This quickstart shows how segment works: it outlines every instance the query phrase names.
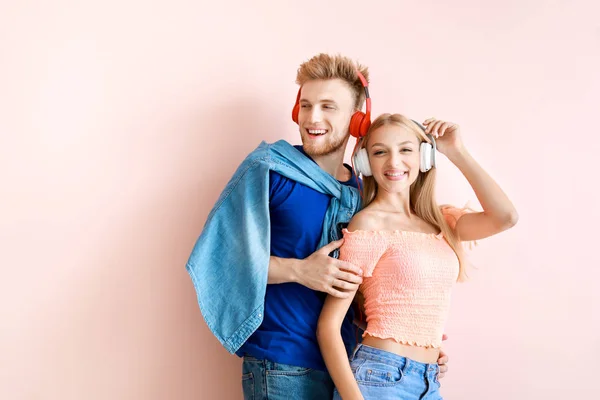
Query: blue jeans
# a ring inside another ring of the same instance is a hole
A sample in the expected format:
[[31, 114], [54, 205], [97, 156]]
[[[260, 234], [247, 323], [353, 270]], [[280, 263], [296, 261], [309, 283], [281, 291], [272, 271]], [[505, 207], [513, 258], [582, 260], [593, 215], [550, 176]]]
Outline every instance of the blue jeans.
[[245, 355], [242, 366], [242, 387], [245, 400], [318, 400], [332, 400], [334, 384], [327, 372], [312, 369], [281, 364], [266, 360], [261, 360]]
[[[360, 389], [365, 400], [375, 399], [380, 400], [396, 399], [409, 400], [442, 400], [439, 390], [440, 386], [437, 377], [439, 369], [437, 364], [428, 364], [417, 362], [390, 352], [359, 344], [350, 360], [351, 367]], [[336, 389], [333, 399], [342, 399]]]

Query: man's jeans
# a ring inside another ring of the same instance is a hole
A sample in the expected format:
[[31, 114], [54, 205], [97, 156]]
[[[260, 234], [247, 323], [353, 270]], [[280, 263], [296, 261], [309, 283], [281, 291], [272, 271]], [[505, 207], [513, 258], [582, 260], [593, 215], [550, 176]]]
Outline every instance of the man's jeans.
[[260, 360], [245, 355], [242, 367], [242, 385], [245, 400], [331, 400], [333, 396], [334, 384], [327, 372], [306, 368], [280, 364], [266, 360]]

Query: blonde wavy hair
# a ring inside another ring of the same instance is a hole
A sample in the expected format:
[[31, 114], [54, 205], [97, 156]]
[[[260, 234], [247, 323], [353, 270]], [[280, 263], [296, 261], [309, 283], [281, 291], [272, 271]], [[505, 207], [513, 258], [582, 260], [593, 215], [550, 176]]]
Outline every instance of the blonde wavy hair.
[[[426, 172], [420, 172], [416, 180], [410, 187], [410, 206], [415, 215], [434, 226], [442, 232], [448, 243], [459, 259], [459, 272], [458, 281], [466, 280], [467, 263], [461, 241], [456, 232], [450, 227], [440, 209], [449, 206], [439, 206], [435, 200], [436, 167]], [[400, 114], [391, 114], [387, 113], [380, 116], [373, 121], [368, 132], [363, 141], [362, 147], [366, 148], [372, 132], [386, 125], [395, 125], [407, 129], [418, 137], [421, 141], [429, 141], [421, 127], [410, 119]], [[378, 184], [372, 176], [363, 176], [363, 207], [367, 207], [377, 196]]]

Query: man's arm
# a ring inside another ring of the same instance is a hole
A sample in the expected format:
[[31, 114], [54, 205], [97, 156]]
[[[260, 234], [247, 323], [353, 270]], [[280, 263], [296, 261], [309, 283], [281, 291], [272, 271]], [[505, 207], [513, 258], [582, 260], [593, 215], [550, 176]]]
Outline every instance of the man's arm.
[[343, 239], [332, 242], [318, 250], [305, 259], [291, 259], [271, 256], [269, 264], [268, 279], [268, 284], [277, 284], [289, 282], [295, 282], [314, 290], [320, 291], [339, 298], [346, 298], [358, 290], [358, 286], [362, 283], [362, 271], [352, 264], [329, 256], [331, 252], [342, 245]]
[[[447, 373], [448, 369], [447, 362], [448, 364], [449, 359], [446, 353], [442, 350], [440, 350], [440, 352], [438, 360], [439, 371], [438, 375], [438, 379], [442, 379], [445, 375]], [[443, 341], [447, 340], [447, 336], [445, 333], [442, 338], [442, 342]]]

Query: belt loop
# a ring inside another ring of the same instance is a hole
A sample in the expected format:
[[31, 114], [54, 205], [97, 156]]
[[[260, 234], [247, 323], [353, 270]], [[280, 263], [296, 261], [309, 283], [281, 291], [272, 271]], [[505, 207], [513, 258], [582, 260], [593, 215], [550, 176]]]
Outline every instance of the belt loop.
[[401, 369], [401, 371], [404, 377], [407, 374], [410, 366], [411, 361], [408, 357], [404, 357], [405, 363], [405, 364]]
[[429, 363], [425, 365], [427, 365], [426, 374], [426, 380], [429, 382], [437, 382], [437, 372], [438, 368], [437, 364], [433, 364]]

